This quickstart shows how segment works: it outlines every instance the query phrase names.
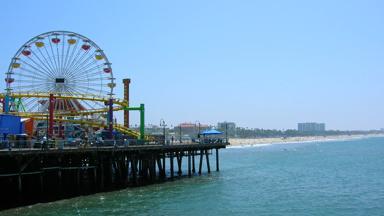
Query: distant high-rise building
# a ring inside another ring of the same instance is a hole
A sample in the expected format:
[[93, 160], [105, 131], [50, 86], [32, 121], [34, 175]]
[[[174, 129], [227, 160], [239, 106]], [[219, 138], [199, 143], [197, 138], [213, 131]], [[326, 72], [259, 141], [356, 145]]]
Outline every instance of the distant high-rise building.
[[320, 123], [311, 122], [307, 123], [298, 123], [298, 131], [305, 132], [321, 132], [325, 131], [325, 123]]
[[231, 136], [235, 135], [236, 133], [236, 124], [233, 122], [220, 122], [218, 123], [217, 124], [217, 128], [220, 132], [221, 131], [225, 133], [226, 131], [228, 135]]

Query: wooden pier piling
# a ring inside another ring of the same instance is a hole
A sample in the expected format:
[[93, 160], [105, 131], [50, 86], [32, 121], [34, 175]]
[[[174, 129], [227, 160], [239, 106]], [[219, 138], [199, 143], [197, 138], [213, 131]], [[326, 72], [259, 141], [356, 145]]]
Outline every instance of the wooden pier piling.
[[215, 150], [216, 154], [216, 171], [219, 171], [219, 149], [216, 148]]

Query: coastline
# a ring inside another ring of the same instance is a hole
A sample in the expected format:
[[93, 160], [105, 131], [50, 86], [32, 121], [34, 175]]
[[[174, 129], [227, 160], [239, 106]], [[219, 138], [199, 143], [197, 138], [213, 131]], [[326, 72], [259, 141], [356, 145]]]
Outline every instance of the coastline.
[[240, 147], [255, 147], [268, 145], [283, 144], [299, 143], [318, 142], [341, 141], [360, 139], [375, 137], [384, 137], [384, 134], [370, 134], [366, 135], [349, 135], [327, 136], [317, 136], [295, 137], [289, 137], [285, 138], [281, 137], [273, 138], [229, 138], [230, 146], [227, 148]]

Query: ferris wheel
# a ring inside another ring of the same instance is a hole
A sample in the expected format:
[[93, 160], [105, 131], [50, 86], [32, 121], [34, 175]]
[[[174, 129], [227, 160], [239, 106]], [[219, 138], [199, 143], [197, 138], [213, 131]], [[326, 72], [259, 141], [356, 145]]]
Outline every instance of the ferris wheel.
[[[27, 42], [17, 51], [10, 64], [5, 78], [7, 94], [18, 93], [30, 93], [28, 94], [48, 93], [58, 95], [85, 95], [102, 98], [112, 98], [115, 85], [111, 65], [103, 51], [98, 45], [86, 37], [76, 33], [67, 31], [53, 31], [38, 35]], [[97, 109], [105, 106], [103, 102], [81, 100], [77, 99], [60, 99], [55, 101], [54, 107], [55, 112], [66, 111], [79, 111], [91, 109]], [[17, 109], [27, 112], [39, 112], [46, 111], [48, 105], [47, 100], [37, 98], [23, 98], [18, 101]]]

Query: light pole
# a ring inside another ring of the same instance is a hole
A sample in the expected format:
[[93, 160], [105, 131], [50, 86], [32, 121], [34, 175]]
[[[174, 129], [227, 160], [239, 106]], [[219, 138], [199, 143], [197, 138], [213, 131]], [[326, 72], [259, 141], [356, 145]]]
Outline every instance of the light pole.
[[228, 143], [228, 124], [229, 123], [225, 122], [225, 131], [226, 143]]
[[197, 133], [197, 137], [199, 140], [200, 143], [200, 122], [199, 121], [195, 121], [195, 127], [197, 122], [198, 128]]
[[163, 145], [164, 145], [166, 140], [165, 133], [165, 127], [167, 126], [163, 118], [162, 120], [161, 118], [160, 123], [160, 127], [163, 127]]
[[182, 142], [182, 125], [180, 122], [179, 127], [179, 138], [181, 144]]

